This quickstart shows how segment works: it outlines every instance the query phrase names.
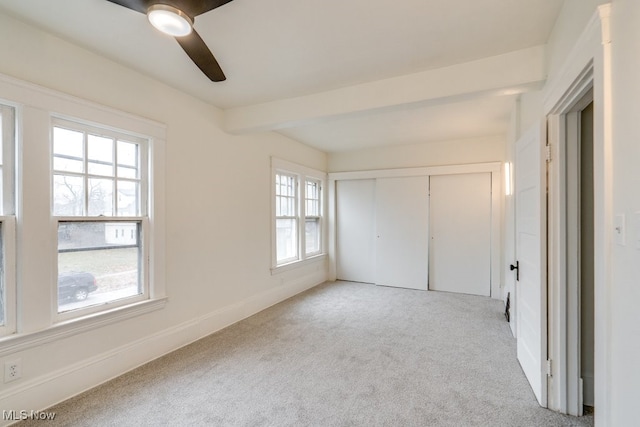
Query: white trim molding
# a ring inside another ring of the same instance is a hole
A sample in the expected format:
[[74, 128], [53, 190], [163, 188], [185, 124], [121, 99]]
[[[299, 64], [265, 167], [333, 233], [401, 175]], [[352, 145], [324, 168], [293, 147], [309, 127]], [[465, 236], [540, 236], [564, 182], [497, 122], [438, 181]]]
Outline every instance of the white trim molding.
[[568, 372], [575, 369], [575, 351], [570, 347], [569, 337], [574, 335], [579, 321], [575, 316], [566, 314], [574, 311], [568, 304], [573, 298], [566, 287], [566, 237], [567, 233], [566, 212], [566, 134], [563, 122], [566, 116], [583, 96], [593, 89], [594, 113], [594, 189], [595, 205], [594, 220], [595, 242], [594, 266], [595, 280], [595, 408], [595, 425], [611, 425], [611, 397], [609, 393], [611, 378], [610, 331], [611, 319], [610, 289], [611, 279], [611, 238], [608, 232], [612, 223], [612, 180], [611, 73], [611, 41], [610, 26], [611, 4], [606, 4], [599, 7], [576, 42], [560, 71], [545, 89], [544, 111], [549, 123], [549, 142], [552, 148], [552, 161], [550, 165], [549, 200], [549, 356], [554, 362], [549, 388], [549, 408], [564, 413], [573, 413], [582, 409], [577, 407], [576, 384], [568, 385]]

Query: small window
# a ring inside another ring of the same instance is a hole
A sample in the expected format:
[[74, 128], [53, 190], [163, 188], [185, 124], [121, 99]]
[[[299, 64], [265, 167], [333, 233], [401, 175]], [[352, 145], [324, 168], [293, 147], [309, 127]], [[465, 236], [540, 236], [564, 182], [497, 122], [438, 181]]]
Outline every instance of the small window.
[[14, 243], [15, 231], [14, 199], [15, 189], [15, 110], [12, 106], [0, 104], [0, 336], [15, 332], [16, 295], [15, 270], [14, 259], [15, 247]]
[[297, 262], [323, 253], [323, 208], [322, 191], [324, 180], [324, 174], [301, 166], [274, 159], [274, 219], [274, 267]]
[[57, 283], [58, 313], [67, 313], [75, 310], [91, 308], [95, 311], [145, 298], [149, 295], [144, 273], [146, 269], [144, 239], [147, 217], [146, 213], [148, 184], [147, 179], [146, 162], [148, 142], [140, 138], [118, 132], [63, 120], [55, 120], [52, 131], [53, 137], [53, 195], [52, 212], [58, 223], [58, 278]]
[[0, 327], [5, 327], [7, 323], [5, 306], [6, 304], [6, 295], [4, 273], [4, 253], [3, 246], [2, 223], [0, 223]]
[[284, 173], [276, 173], [276, 236], [277, 260], [278, 264], [294, 261], [298, 258], [298, 217], [297, 176]]
[[306, 255], [313, 255], [321, 252], [321, 206], [321, 182], [317, 180], [306, 179], [305, 204], [305, 245]]

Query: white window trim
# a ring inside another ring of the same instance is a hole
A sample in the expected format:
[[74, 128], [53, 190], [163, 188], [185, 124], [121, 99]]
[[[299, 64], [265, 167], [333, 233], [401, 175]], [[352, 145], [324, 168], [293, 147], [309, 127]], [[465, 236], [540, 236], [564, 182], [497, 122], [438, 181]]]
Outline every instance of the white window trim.
[[[304, 246], [300, 250], [305, 253], [305, 258], [312, 258], [323, 253], [324, 231], [324, 225], [323, 221], [324, 215], [324, 207], [323, 203], [325, 190], [325, 183], [322, 181], [307, 175], [301, 183], [305, 189], [303, 194], [301, 194], [302, 199], [302, 203], [305, 209], [304, 216], [301, 220], [305, 222], [300, 226], [301, 230], [306, 228], [306, 219], [317, 219], [319, 228], [320, 238], [320, 244], [318, 250], [313, 252], [307, 253], [306, 248], [306, 240]], [[319, 215], [307, 215], [306, 208], [307, 204], [307, 200], [316, 200], [314, 199], [308, 199], [306, 192], [307, 186], [307, 181], [315, 182], [319, 184], [319, 197], [318, 201], [320, 210]]]
[[16, 220], [15, 216], [16, 180], [15, 172], [16, 168], [16, 155], [19, 124], [18, 125], [19, 111], [18, 104], [0, 99], [0, 107], [5, 115], [10, 108], [11, 113], [10, 120], [2, 125], [3, 134], [2, 141], [10, 140], [11, 144], [3, 144], [3, 174], [2, 203], [0, 219], [2, 234], [2, 242], [3, 264], [4, 270], [2, 280], [4, 284], [4, 324], [0, 325], [0, 338], [16, 333], [17, 321], [17, 304], [16, 263]]
[[8, 336], [16, 332], [17, 314], [17, 307], [16, 303], [17, 299], [16, 274], [16, 221], [14, 216], [0, 216], [0, 221], [2, 229], [2, 245], [4, 268], [4, 274], [2, 279], [4, 283], [5, 321], [4, 325], [0, 325], [0, 339], [5, 336]]
[[[13, 307], [21, 307], [15, 320], [15, 333], [0, 338], [0, 356], [20, 349], [24, 349], [57, 339], [94, 329], [163, 308], [166, 304], [164, 267], [165, 217], [164, 206], [166, 125], [45, 88], [0, 74], [0, 96], [11, 101], [7, 105], [15, 105], [18, 122], [16, 149], [18, 156], [18, 168], [16, 199], [15, 241], [22, 243], [15, 249], [15, 276], [21, 278], [22, 297]], [[72, 319], [58, 319], [54, 313], [47, 309], [48, 300], [55, 298], [48, 291], [57, 280], [54, 262], [53, 245], [46, 244], [36, 251], [40, 239], [33, 239], [35, 233], [58, 228], [49, 211], [46, 216], [40, 210], [33, 207], [41, 203], [46, 191], [51, 192], [51, 170], [45, 166], [51, 157], [46, 138], [50, 133], [51, 120], [53, 116], [108, 129], [120, 130], [149, 140], [148, 162], [152, 166], [149, 180], [147, 246], [149, 291], [148, 299], [94, 313], [86, 313]], [[42, 272], [30, 271], [27, 258], [40, 257], [41, 265], [51, 267]], [[29, 192], [36, 181], [40, 183], [35, 195]], [[26, 298], [25, 295], [44, 294], [46, 298]], [[27, 203], [29, 198], [36, 201]]]
[[[326, 173], [318, 170], [277, 158], [271, 158], [271, 220], [272, 248], [271, 273], [275, 274], [304, 266], [322, 259], [326, 258], [326, 235], [324, 223], [325, 222], [326, 202], [325, 192], [326, 184]], [[296, 259], [289, 262], [278, 264], [277, 260], [276, 235], [276, 208], [275, 203], [276, 195], [275, 182], [277, 172], [297, 176], [297, 189], [298, 247]], [[310, 254], [306, 254], [305, 233], [305, 195], [307, 179], [315, 180], [321, 183], [321, 201], [320, 228], [321, 232], [320, 251]]]

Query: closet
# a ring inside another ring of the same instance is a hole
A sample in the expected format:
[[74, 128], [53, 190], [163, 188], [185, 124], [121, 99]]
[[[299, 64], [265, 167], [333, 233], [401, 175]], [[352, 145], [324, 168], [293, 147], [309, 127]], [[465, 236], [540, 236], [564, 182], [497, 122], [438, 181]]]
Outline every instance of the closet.
[[412, 289], [445, 291], [490, 296], [492, 291], [492, 269], [499, 267], [491, 257], [495, 235], [494, 200], [492, 193], [497, 181], [493, 171], [467, 172], [468, 168], [459, 173], [444, 173], [407, 175], [370, 177], [359, 175], [353, 180], [347, 172], [335, 180], [335, 223], [336, 273], [337, 279]]

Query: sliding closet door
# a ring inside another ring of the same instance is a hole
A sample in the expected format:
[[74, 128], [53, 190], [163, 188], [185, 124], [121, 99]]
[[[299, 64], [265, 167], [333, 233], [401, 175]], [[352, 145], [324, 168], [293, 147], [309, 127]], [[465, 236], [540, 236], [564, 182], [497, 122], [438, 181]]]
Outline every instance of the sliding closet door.
[[477, 173], [431, 176], [430, 181], [430, 227], [431, 235], [430, 258], [429, 289], [434, 290], [489, 296], [491, 291], [491, 173]]
[[375, 205], [376, 219], [376, 234], [375, 283], [381, 285], [426, 290], [428, 285], [428, 212], [428, 189], [429, 181], [427, 176], [417, 177], [382, 178], [376, 180], [376, 201]]
[[337, 279], [342, 280], [371, 283], [375, 282], [374, 268], [375, 250], [375, 179], [365, 179], [363, 180], [346, 180], [336, 181], [336, 257]]

